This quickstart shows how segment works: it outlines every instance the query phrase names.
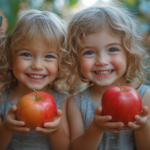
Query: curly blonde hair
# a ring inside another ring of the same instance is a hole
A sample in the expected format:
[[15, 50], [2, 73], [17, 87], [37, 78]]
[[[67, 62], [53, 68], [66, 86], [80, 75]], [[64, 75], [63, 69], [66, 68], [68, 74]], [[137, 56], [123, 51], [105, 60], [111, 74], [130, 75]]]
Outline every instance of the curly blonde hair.
[[13, 63], [11, 59], [12, 59], [12, 57], [15, 45], [22, 44], [29, 41], [31, 39], [35, 36], [40, 36], [46, 40], [50, 45], [51, 47], [53, 44], [57, 45], [57, 48], [59, 52], [59, 68], [58, 75], [54, 82], [50, 85], [52, 89], [58, 91], [59, 83], [67, 78], [67, 74], [66, 73], [68, 69], [67, 68], [69, 62], [65, 59], [67, 54], [66, 47], [66, 40], [67, 42], [66, 33], [66, 22], [62, 19], [52, 12], [46, 11], [42, 11], [30, 9], [26, 10], [21, 10], [19, 13], [18, 17], [18, 21], [14, 30], [12, 34], [9, 33], [8, 28], [5, 32], [5, 33], [0, 36], [0, 89], [0, 94], [2, 94], [5, 90], [9, 90], [14, 87], [17, 86], [18, 82], [16, 78], [13, 73], [13, 71], [9, 69], [9, 66]]
[[122, 40], [122, 44], [124, 48], [127, 52], [127, 69], [125, 73], [125, 77], [128, 83], [129, 82], [136, 81], [136, 88], [140, 87], [144, 80], [144, 76], [143, 74], [145, 70], [145, 65], [144, 61], [146, 61], [146, 51], [143, 46], [142, 43], [142, 37], [141, 37], [139, 32], [138, 31], [138, 26], [139, 22], [138, 21], [133, 14], [130, 13], [125, 7], [118, 3], [118, 4], [109, 5], [97, 6], [92, 6], [83, 10], [82, 10], [73, 16], [69, 23], [68, 28], [68, 32], [67, 49], [69, 53], [70, 57], [70, 60], [72, 64], [71, 67], [71, 71], [74, 76], [71, 87], [73, 92], [77, 85], [76, 83], [87, 83], [87, 87], [92, 83], [84, 77], [81, 72], [80, 69], [78, 58], [79, 51], [81, 50], [82, 46], [82, 44], [81, 39], [87, 36], [88, 35], [96, 33], [102, 31], [103, 29], [107, 29], [109, 31], [113, 33], [117, 36], [120, 36]]

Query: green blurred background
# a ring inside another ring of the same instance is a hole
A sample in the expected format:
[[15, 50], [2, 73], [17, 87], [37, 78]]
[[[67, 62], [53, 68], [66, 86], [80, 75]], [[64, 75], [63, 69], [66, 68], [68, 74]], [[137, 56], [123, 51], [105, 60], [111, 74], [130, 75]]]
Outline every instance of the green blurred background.
[[[20, 9], [24, 9], [31, 8], [43, 10], [50, 10], [56, 13], [68, 21], [72, 16], [74, 14], [82, 9], [100, 2], [102, 2], [108, 3], [114, 0], [0, 0], [0, 30], [2, 31], [6, 28], [7, 24], [11, 33], [16, 23], [17, 19], [17, 14], [19, 10]], [[139, 30], [141, 31], [141, 36], [145, 37], [144, 38], [143, 44], [144, 44], [149, 52], [150, 48], [150, 0], [117, 0], [125, 4], [130, 10], [132, 12], [137, 16], [141, 23], [139, 26]], [[150, 80], [150, 75], [148, 78], [149, 82]]]

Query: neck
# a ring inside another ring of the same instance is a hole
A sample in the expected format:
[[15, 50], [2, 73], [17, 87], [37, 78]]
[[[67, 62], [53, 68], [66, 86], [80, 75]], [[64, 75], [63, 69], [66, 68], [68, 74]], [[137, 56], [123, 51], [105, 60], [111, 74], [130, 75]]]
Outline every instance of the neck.
[[127, 80], [124, 80], [120, 81], [119, 82], [117, 81], [110, 85], [104, 86], [100, 86], [95, 84], [91, 87], [90, 88], [91, 93], [95, 94], [96, 95], [102, 96], [105, 91], [109, 88], [113, 86], [117, 86], [118, 82], [120, 85], [121, 86], [131, 86], [131, 84], [129, 84], [125, 81]]
[[[16, 104], [22, 96], [23, 96], [29, 93], [34, 92], [33, 89], [29, 89], [29, 88], [22, 84], [18, 84], [16, 87], [11, 90], [10, 91], [11, 100]], [[46, 92], [52, 95], [53, 91], [47, 86], [46, 87], [40, 90], [41, 91]]]

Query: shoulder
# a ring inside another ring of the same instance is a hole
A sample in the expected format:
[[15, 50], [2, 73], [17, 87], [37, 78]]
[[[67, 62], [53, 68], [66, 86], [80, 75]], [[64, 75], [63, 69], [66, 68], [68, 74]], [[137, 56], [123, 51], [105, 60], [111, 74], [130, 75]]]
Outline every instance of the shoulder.
[[71, 142], [75, 139], [80, 136], [84, 133], [84, 124], [81, 112], [80, 111], [74, 98], [75, 97], [70, 97], [68, 101], [67, 110], [67, 114], [69, 125], [71, 136]]
[[55, 99], [57, 106], [58, 109], [62, 108], [62, 105], [66, 105], [67, 104], [68, 96], [67, 94], [63, 93], [59, 93], [54, 91], [53, 96], [54, 100]]
[[67, 111], [68, 115], [70, 118], [74, 118], [76, 116], [82, 116], [77, 104], [73, 96], [72, 96], [70, 97], [69, 97], [67, 105]]
[[143, 88], [146, 90], [144, 90], [142, 99], [143, 101], [143, 105], [147, 106], [148, 104], [150, 110], [150, 86], [144, 85], [143, 84]]
[[137, 90], [141, 96], [143, 99], [143, 97], [147, 92], [148, 89], [149, 91], [150, 86], [146, 85], [145, 86], [144, 84], [140, 86]]
[[79, 92], [79, 93], [73, 95], [74, 99], [77, 101], [78, 100], [82, 100], [80, 99], [84, 100], [85, 98], [86, 97], [87, 97], [89, 92], [89, 88], [88, 88], [84, 90]]

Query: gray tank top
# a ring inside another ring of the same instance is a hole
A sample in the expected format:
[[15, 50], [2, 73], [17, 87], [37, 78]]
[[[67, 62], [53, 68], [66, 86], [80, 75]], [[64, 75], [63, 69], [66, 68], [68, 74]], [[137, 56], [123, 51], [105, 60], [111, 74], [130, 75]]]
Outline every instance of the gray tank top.
[[[10, 142], [8, 147], [7, 150], [51, 150], [49, 143], [49, 139], [48, 135], [44, 135], [38, 134], [32, 131], [30, 133], [24, 134], [20, 134], [15, 132], [12, 138], [11, 142]], [[10, 96], [9, 92], [5, 92], [2, 102], [0, 104], [0, 115], [2, 118], [3, 121], [6, 117], [11, 106], [14, 105], [16, 105], [10, 100]], [[55, 100], [57, 105], [57, 109], [60, 109], [61, 107], [61, 105], [64, 99], [64, 94], [54, 92], [53, 96]]]
[[[108, 131], [104, 131], [102, 139], [98, 148], [98, 150], [136, 150], [136, 147], [134, 135], [134, 131], [132, 130], [122, 130], [118, 133], [112, 133]], [[90, 93], [90, 89], [89, 88], [82, 92], [82, 94], [80, 98], [76, 95], [77, 96], [74, 96], [76, 102], [82, 114], [83, 119], [84, 123], [85, 131], [87, 130], [89, 126], [92, 122], [94, 118], [95, 113], [95, 109], [98, 107], [92, 100]], [[142, 98], [145, 92], [149, 87], [150, 86], [143, 85], [137, 90], [141, 96]]]

